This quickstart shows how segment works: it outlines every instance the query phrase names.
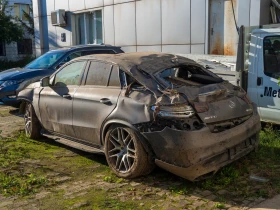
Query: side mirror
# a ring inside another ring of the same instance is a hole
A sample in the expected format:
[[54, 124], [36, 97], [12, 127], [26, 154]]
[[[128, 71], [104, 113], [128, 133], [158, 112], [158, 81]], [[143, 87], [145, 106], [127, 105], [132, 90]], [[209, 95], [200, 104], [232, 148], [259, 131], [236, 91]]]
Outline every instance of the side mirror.
[[49, 79], [50, 81], [50, 77], [45, 77], [41, 79], [40, 82], [40, 86], [43, 87], [48, 87], [50, 84]]

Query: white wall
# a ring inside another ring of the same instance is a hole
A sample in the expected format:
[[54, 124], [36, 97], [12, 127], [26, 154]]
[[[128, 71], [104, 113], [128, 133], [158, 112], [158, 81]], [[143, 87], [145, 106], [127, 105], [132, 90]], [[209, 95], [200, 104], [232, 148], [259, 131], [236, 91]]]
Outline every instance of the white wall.
[[[38, 0], [33, 0], [34, 8], [34, 15], [36, 38], [35, 44], [37, 53], [41, 51], [40, 38], [44, 33], [45, 41], [48, 49], [54, 49], [73, 45], [71, 22], [71, 14], [82, 10], [89, 11], [95, 9], [103, 9], [103, 43], [108, 44], [121, 46], [126, 52], [135, 51], [156, 51], [180, 53], [186, 53], [201, 54], [208, 53], [208, 32], [209, 0], [78, 0], [41, 0], [43, 11], [41, 15], [45, 22], [44, 26], [45, 32], [39, 30]], [[268, 0], [233, 0], [238, 3], [236, 14], [238, 25], [256, 25], [267, 22], [268, 18], [263, 16], [270, 16], [267, 12]], [[68, 24], [66, 28], [52, 26], [50, 22], [50, 13], [57, 9], [65, 9], [68, 13]], [[66, 42], [60, 42], [61, 33], [66, 33]]]
[[[103, 40], [105, 44], [121, 46], [126, 51], [156, 51], [186, 53], [194, 53], [205, 54], [205, 43], [206, 3], [209, 0], [93, 0], [44, 0], [45, 4], [43, 7], [46, 11], [41, 15], [49, 21], [47, 26], [49, 34], [45, 34], [49, 39], [49, 49], [54, 49], [59, 47], [72, 46], [72, 33], [70, 15], [67, 28], [57, 27], [52, 26], [50, 22], [50, 12], [59, 9], [64, 9], [72, 13], [81, 10], [90, 10], [98, 8], [103, 9]], [[38, 15], [38, 0], [34, 0], [34, 17], [36, 29], [36, 47], [39, 52], [41, 47], [39, 39], [40, 35]], [[61, 33], [66, 33], [66, 42], [60, 42]]]
[[270, 5], [271, 1], [269, 0], [239, 0], [238, 3], [238, 25], [241, 26], [241, 25], [248, 26], [255, 26], [260, 25], [269, 24], [270, 18]]

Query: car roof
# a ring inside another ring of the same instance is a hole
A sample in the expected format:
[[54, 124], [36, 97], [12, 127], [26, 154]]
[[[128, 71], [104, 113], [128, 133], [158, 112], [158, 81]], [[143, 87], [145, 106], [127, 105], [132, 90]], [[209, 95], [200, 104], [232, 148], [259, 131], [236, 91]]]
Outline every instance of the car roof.
[[49, 52], [62, 51], [69, 51], [81, 49], [89, 49], [87, 48], [97, 49], [110, 48], [108, 49], [116, 48], [120, 49], [121, 47], [109, 45], [102, 45], [92, 44], [89, 44], [85, 45], [78, 45], [66, 47], [61, 48], [49, 51]]
[[187, 65], [193, 64], [198, 65], [196, 62], [190, 59], [172, 54], [155, 52], [135, 52], [133, 53], [110, 54], [107, 54], [89, 55], [77, 58], [75, 60], [83, 59], [92, 60], [97, 60], [106, 62], [110, 62], [122, 66], [126, 71], [130, 72], [135, 67], [144, 71], [148, 73], [153, 73], [163, 69], [171, 68], [182, 64]]

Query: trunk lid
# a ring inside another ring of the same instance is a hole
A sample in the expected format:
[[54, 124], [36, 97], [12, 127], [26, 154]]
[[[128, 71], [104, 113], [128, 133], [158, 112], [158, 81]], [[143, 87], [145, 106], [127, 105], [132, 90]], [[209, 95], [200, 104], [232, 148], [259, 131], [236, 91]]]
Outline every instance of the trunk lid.
[[222, 83], [214, 84], [197, 87], [190, 87], [184, 86], [177, 90], [186, 95], [189, 101], [194, 107], [202, 121], [207, 124], [226, 121], [235, 119], [251, 115], [253, 113], [253, 109], [252, 105], [247, 98], [245, 91], [239, 88], [234, 86], [227, 82]]

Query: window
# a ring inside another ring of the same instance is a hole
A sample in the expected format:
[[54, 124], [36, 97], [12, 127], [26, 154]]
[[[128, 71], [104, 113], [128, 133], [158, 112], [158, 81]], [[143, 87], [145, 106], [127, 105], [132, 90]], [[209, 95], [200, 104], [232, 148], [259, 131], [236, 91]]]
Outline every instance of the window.
[[109, 82], [109, 86], [121, 87], [120, 86], [119, 71], [119, 70], [118, 66], [113, 66], [110, 76]]
[[86, 81], [86, 85], [106, 86], [107, 86], [108, 82], [108, 80], [112, 66], [109, 64], [104, 63], [100, 62], [91, 62], [87, 77]]
[[86, 61], [78, 61], [80, 62], [75, 62], [70, 64], [66, 66], [60, 71], [56, 74], [54, 82], [54, 86], [63, 87], [70, 85], [80, 85], [80, 81], [82, 76], [83, 71]]
[[0, 42], [0, 56], [5, 56], [6, 55], [5, 44], [4, 42]]
[[112, 50], [93, 50], [91, 51], [84, 51], [82, 52], [82, 56], [94, 54], [117, 54]]
[[33, 54], [32, 45], [32, 40], [30, 39], [24, 39], [22, 40], [17, 42], [18, 54], [29, 54], [29, 55]]
[[30, 12], [29, 9], [29, 5], [27, 4], [14, 4], [14, 14], [16, 15], [13, 15], [21, 20], [26, 21], [28, 21], [24, 14], [24, 12], [28, 14], [29, 16]]
[[273, 36], [269, 37], [266, 37], [264, 40], [263, 46], [264, 52], [264, 71], [265, 75], [278, 79], [280, 76], [280, 36]]
[[103, 38], [102, 17], [102, 13], [101, 9], [96, 11], [79, 14], [76, 17], [76, 24], [75, 22], [76, 28], [76, 44], [99, 44], [103, 43]]
[[31, 69], [45, 69], [50, 67], [61, 58], [65, 55], [65, 52], [63, 51], [55, 51], [53, 52], [51, 51], [39, 57], [35, 60], [26, 66], [26, 68]]
[[64, 59], [64, 62], [68, 62], [71, 61], [71, 60], [79, 57], [82, 56], [82, 52], [75, 52], [71, 54]]

